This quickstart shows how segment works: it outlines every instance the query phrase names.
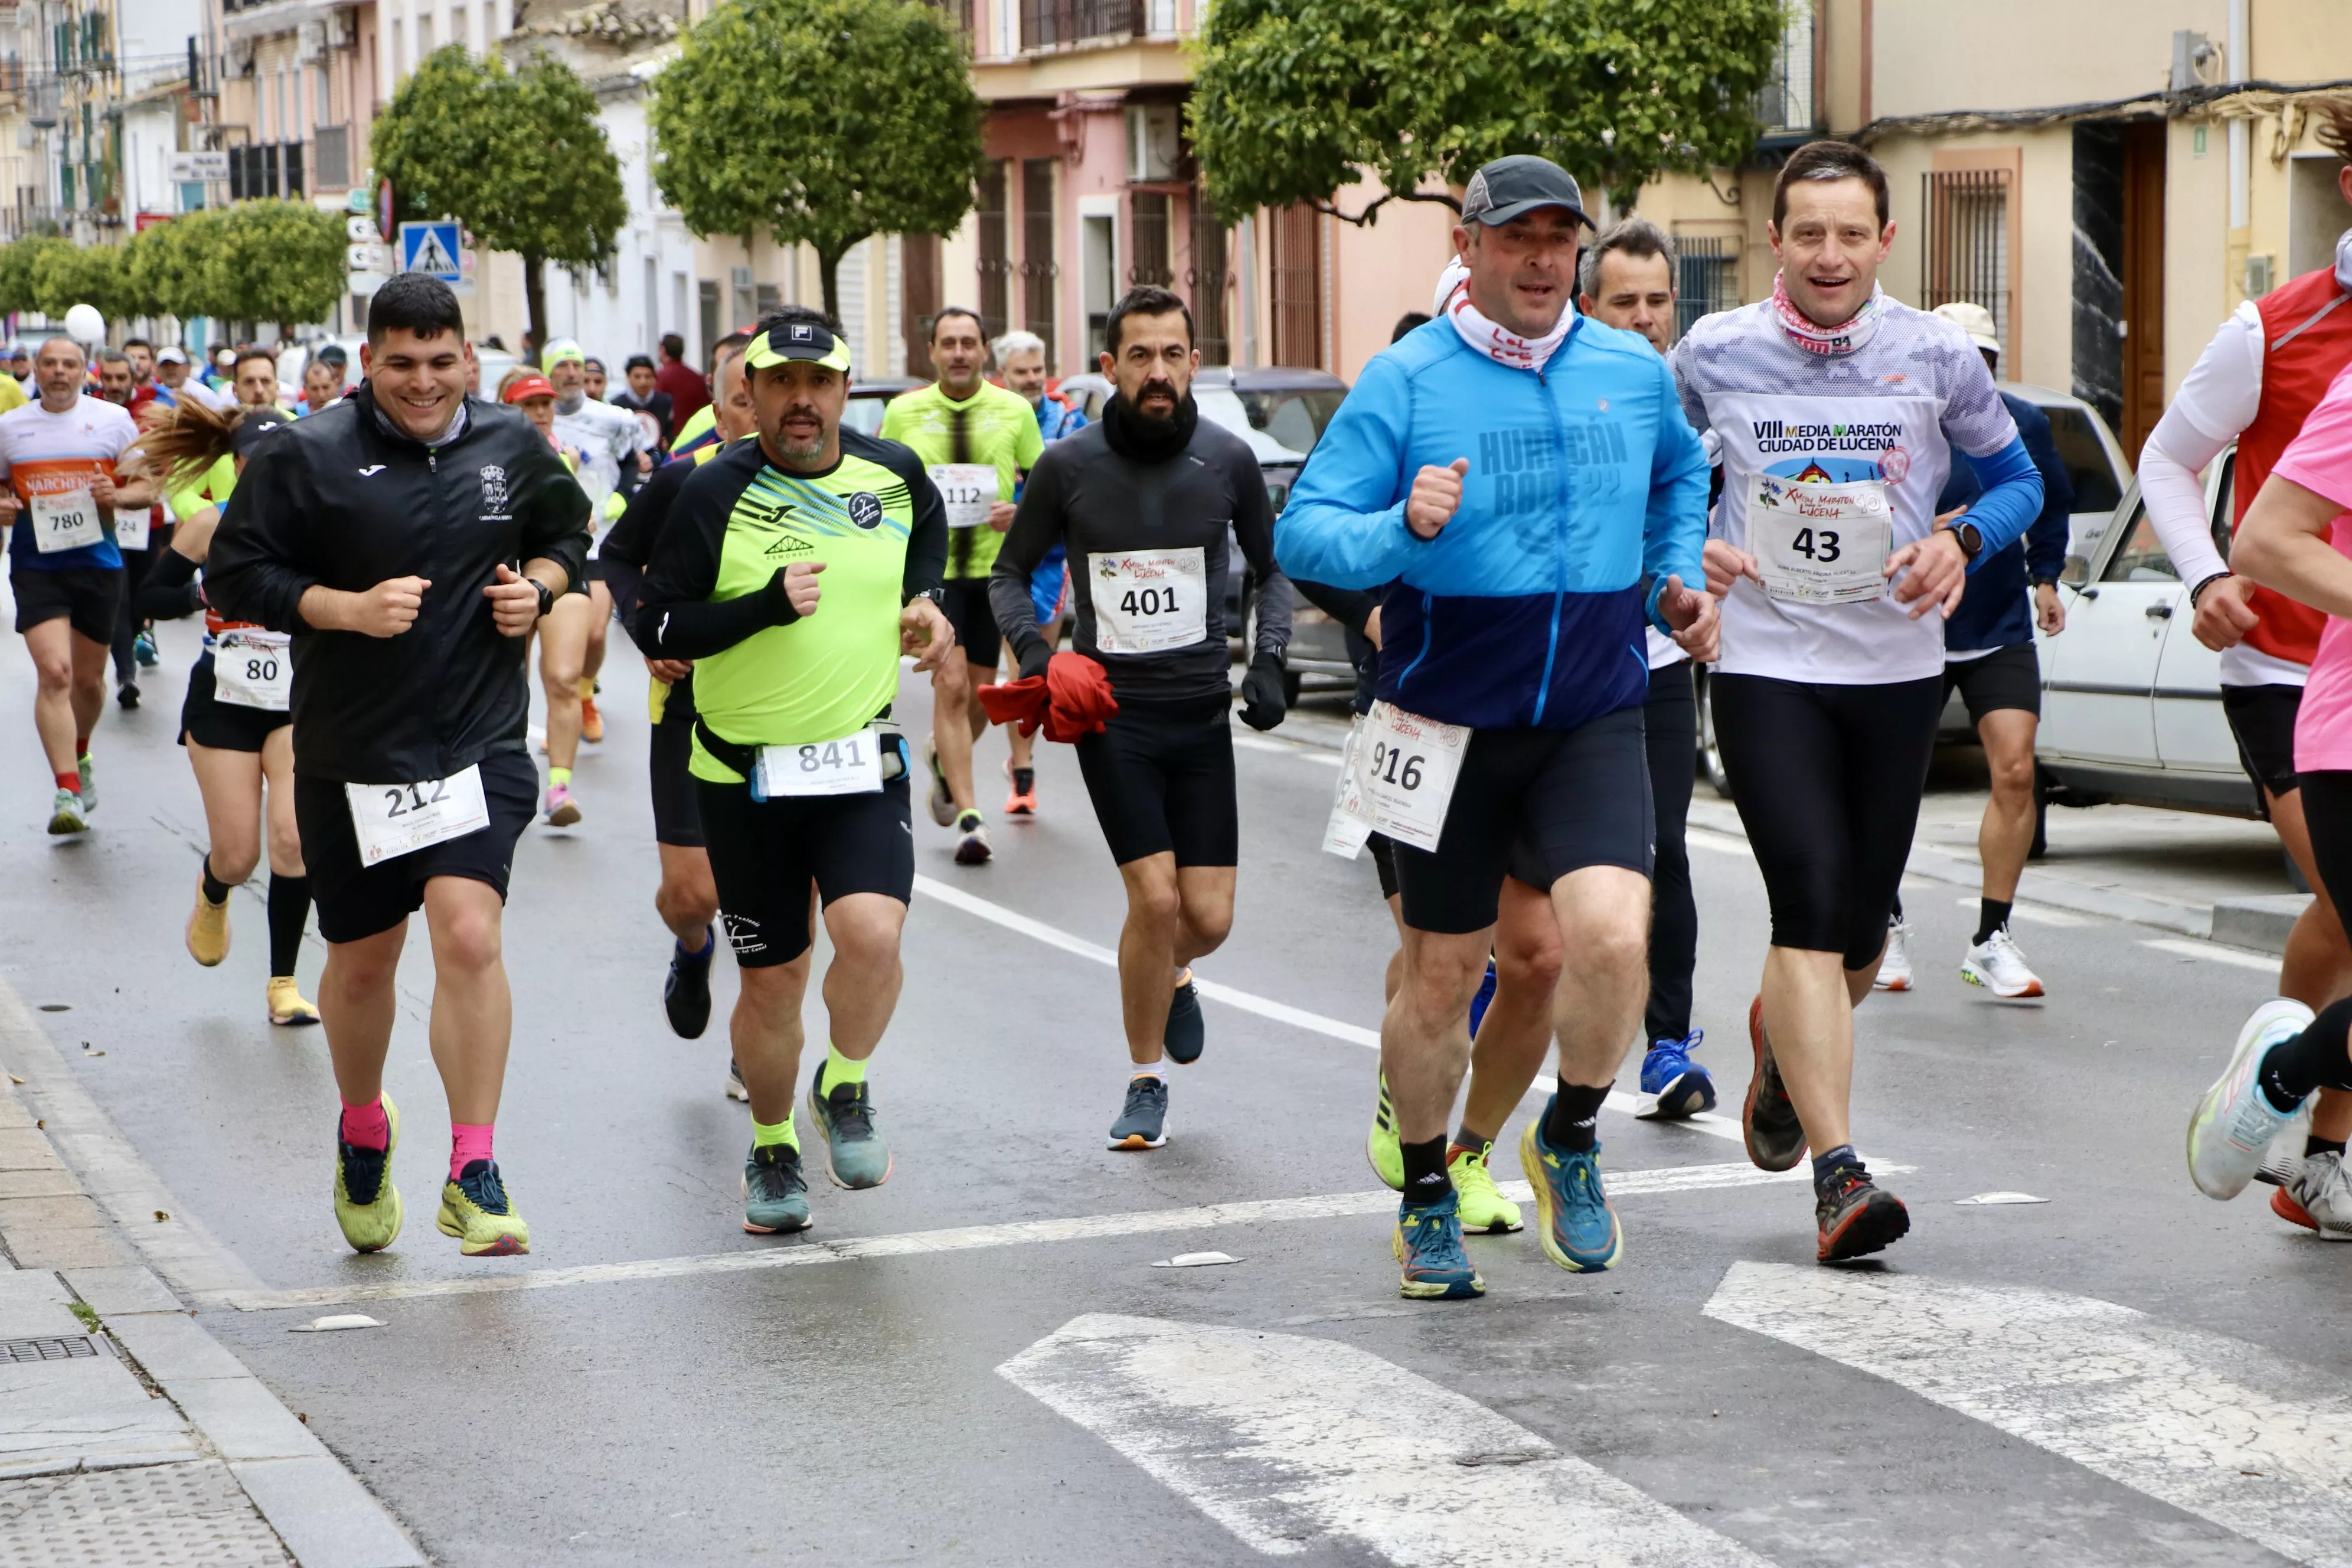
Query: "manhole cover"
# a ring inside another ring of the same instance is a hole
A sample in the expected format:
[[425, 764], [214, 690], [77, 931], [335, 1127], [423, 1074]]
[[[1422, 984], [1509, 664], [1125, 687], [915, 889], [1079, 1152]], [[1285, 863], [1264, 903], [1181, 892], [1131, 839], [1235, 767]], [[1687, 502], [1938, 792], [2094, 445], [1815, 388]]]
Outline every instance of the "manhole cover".
[[0, 1362], [16, 1363], [95, 1357], [102, 1352], [90, 1336], [67, 1336], [0, 1341]]
[[7, 1568], [82, 1568], [100, 1563], [113, 1568], [294, 1568], [291, 1559], [223, 1464], [207, 1460], [0, 1482], [0, 1564]]

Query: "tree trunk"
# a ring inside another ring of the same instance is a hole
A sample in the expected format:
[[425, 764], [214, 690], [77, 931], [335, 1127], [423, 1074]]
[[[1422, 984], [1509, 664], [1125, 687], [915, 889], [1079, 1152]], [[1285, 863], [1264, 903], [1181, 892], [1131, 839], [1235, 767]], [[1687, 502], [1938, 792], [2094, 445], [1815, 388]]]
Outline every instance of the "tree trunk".
[[544, 258], [535, 251], [524, 251], [522, 256], [529, 334], [530, 339], [530, 351], [525, 361], [536, 367], [547, 343], [545, 291], [543, 276]]
[[838, 303], [838, 268], [840, 261], [847, 247], [834, 250], [819, 247], [817, 253], [820, 273], [822, 307], [826, 315], [836, 321], [840, 321]]

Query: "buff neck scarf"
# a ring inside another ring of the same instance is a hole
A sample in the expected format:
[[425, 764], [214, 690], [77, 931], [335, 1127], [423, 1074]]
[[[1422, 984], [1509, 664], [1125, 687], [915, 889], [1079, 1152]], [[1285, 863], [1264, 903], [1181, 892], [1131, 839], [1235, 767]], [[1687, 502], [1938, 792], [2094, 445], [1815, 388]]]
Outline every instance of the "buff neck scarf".
[[1778, 323], [1795, 346], [1807, 353], [1830, 358], [1855, 352], [1871, 339], [1883, 317], [1884, 291], [1874, 284], [1872, 295], [1850, 320], [1826, 328], [1810, 320], [1790, 301], [1780, 275], [1776, 272], [1771, 302]]
[[1439, 282], [1435, 303], [1438, 313], [1445, 315], [1466, 345], [1506, 366], [1541, 372], [1555, 351], [1564, 343], [1575, 326], [1576, 313], [1572, 306], [1565, 309], [1551, 331], [1539, 338], [1529, 338], [1509, 331], [1488, 319], [1471, 302], [1466, 286], [1469, 273], [1457, 258], [1450, 261]]

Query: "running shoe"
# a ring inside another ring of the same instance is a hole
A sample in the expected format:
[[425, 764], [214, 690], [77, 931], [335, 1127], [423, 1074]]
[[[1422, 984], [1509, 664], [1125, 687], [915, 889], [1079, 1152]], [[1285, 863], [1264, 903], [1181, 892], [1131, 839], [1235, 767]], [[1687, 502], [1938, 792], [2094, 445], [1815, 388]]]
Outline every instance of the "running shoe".
[[79, 795], [74, 791], [59, 788], [56, 793], [53, 805], [53, 814], [47, 828], [50, 836], [67, 836], [83, 833], [89, 828], [84, 808]]
[[566, 784], [553, 784], [546, 791], [543, 805], [547, 826], [562, 827], [576, 825], [582, 818], [581, 811]]
[[2301, 1169], [2304, 1157], [2303, 1151], [2310, 1131], [2312, 1105], [2307, 1101], [2303, 1110], [2274, 1136], [2253, 1179], [2273, 1186], [2284, 1186], [2292, 1182]]
[[317, 1007], [300, 994], [297, 980], [290, 976], [275, 976], [268, 981], [267, 994], [269, 1022], [275, 1026], [301, 1026], [318, 1024], [321, 1020]]
[[1475, 1151], [1464, 1147], [1454, 1153], [1448, 1166], [1448, 1173], [1457, 1195], [1460, 1223], [1464, 1231], [1494, 1234], [1515, 1232], [1522, 1227], [1520, 1208], [1502, 1196], [1488, 1168], [1493, 1146], [1490, 1140]]
[[2005, 998], [2042, 997], [2045, 994], [2042, 983], [2027, 965], [2020, 948], [2006, 927], [1998, 929], [1983, 942], [1970, 945], [1960, 969], [1961, 978], [1969, 984], [1990, 990], [1995, 995]]
[[812, 1222], [800, 1151], [789, 1143], [755, 1146], [746, 1161], [743, 1178], [744, 1212], [742, 1226], [747, 1234], [769, 1234], [796, 1232], [808, 1229]]
[[338, 1121], [337, 1163], [333, 1196], [336, 1219], [348, 1244], [362, 1254], [388, 1247], [400, 1233], [404, 1219], [403, 1200], [390, 1178], [390, 1160], [398, 1142], [400, 1117], [392, 1098], [385, 1092], [381, 1100], [389, 1125], [387, 1147], [381, 1151], [359, 1148], [341, 1140]]
[[1655, 1040], [1645, 1055], [1640, 1077], [1641, 1090], [1635, 1113], [1637, 1119], [1684, 1120], [1714, 1108], [1718, 1099], [1708, 1070], [1688, 1060], [1704, 1040], [1704, 1030], [1695, 1028], [1685, 1038]]
[[99, 802], [98, 794], [95, 786], [93, 757], [85, 752], [78, 759], [78, 791], [82, 810], [86, 814], [93, 813]]
[[530, 1251], [528, 1226], [514, 1210], [494, 1160], [478, 1160], [467, 1163], [457, 1179], [445, 1183], [436, 1226], [444, 1234], [460, 1239], [460, 1252], [467, 1257], [522, 1255]]
[[1886, 942], [1874, 984], [1874, 989], [1894, 992], [1907, 992], [1913, 987], [1913, 970], [1907, 952], [1908, 921], [1890, 921]]
[[1375, 1117], [1366, 1142], [1367, 1157], [1376, 1173], [1390, 1189], [1402, 1192], [1404, 1185], [1400, 1138], [1396, 1129], [1393, 1108], [1384, 1072], [1377, 1073], [1378, 1092]]
[[730, 1058], [725, 1090], [726, 1096], [730, 1100], [748, 1104], [750, 1100], [748, 1089], [741, 1077], [739, 1064]]
[[706, 925], [704, 948], [698, 953], [688, 953], [680, 943], [675, 942], [663, 994], [666, 1016], [674, 1033], [683, 1039], [699, 1038], [707, 1027], [711, 1009], [710, 975], [716, 951], [714, 929]]
[[134, 681], [126, 680], [119, 685], [116, 697], [119, 707], [126, 711], [136, 710], [139, 706], [142, 695], [140, 688]]
[[224, 960], [229, 949], [231, 935], [227, 900], [215, 905], [205, 898], [200, 875], [198, 895], [185, 928], [185, 945], [192, 957], [203, 967], [217, 966]]
[[1817, 1260], [1824, 1263], [1843, 1261], [1879, 1251], [1908, 1232], [1908, 1215], [1905, 1205], [1892, 1194], [1877, 1188], [1859, 1163], [1836, 1167], [1826, 1193], [1817, 1188]]
[[2347, 1174], [2342, 1155], [2329, 1150], [2304, 1158], [2294, 1177], [2273, 1193], [2271, 1206], [2275, 1214], [2294, 1224], [2316, 1232], [2324, 1241], [2352, 1241], [2352, 1175]]
[[1495, 963], [1490, 955], [1479, 989], [1471, 1002], [1468, 1028], [1474, 1042], [1485, 1015], [1494, 997], [1497, 982]]
[[923, 759], [930, 779], [928, 805], [935, 823], [943, 827], [954, 826], [957, 815], [951, 795], [938, 756], [935, 741], [927, 735], [923, 747]]
[[605, 737], [605, 726], [593, 697], [584, 697], [582, 700], [582, 741], [592, 743], [602, 742]]
[[1762, 1021], [1760, 993], [1750, 1005], [1749, 1026], [1755, 1064], [1742, 1111], [1743, 1137], [1752, 1163], [1761, 1169], [1777, 1172], [1794, 1169], [1806, 1149], [1806, 1136], [1775, 1063]]
[[1164, 1046], [1167, 1056], [1181, 1066], [1197, 1062], [1204, 1047], [1204, 1023], [1196, 985], [1188, 969], [1182, 983], [1173, 988], [1164, 1032]]
[[1004, 768], [1011, 789], [1004, 806], [1005, 816], [1013, 819], [1034, 818], [1037, 810], [1034, 768], [1014, 768], [1008, 759]]
[[1137, 1076], [1129, 1080], [1121, 1116], [1113, 1123], [1108, 1137], [1108, 1147], [1114, 1150], [1137, 1151], [1160, 1148], [1167, 1142], [1166, 1122], [1170, 1092], [1164, 1080], [1157, 1077]]
[[954, 858], [959, 865], [974, 866], [988, 862], [992, 853], [982, 816], [977, 810], [967, 810], [956, 820], [955, 826], [961, 837], [954, 853]]
[[873, 1126], [873, 1110], [866, 1082], [840, 1083], [826, 1090], [824, 1086], [824, 1064], [821, 1060], [807, 1097], [811, 1112], [828, 1146], [828, 1178], [843, 1189], [858, 1190], [878, 1187], [888, 1180], [893, 1169], [892, 1152]]
[[1457, 1194], [1450, 1192], [1441, 1201], [1427, 1205], [1402, 1205], [1392, 1237], [1391, 1250], [1402, 1268], [1400, 1295], [1410, 1299], [1456, 1300], [1483, 1296], [1485, 1284], [1464, 1250]]
[[139, 666], [153, 668], [159, 664], [159, 655], [152, 629], [142, 629], [134, 636], [133, 657]]
[[1603, 1271], [1622, 1259], [1622, 1229], [1606, 1196], [1597, 1162], [1600, 1145], [1578, 1153], [1555, 1148], [1543, 1137], [1541, 1126], [1554, 1095], [1548, 1098], [1546, 1110], [1527, 1124], [1520, 1142], [1520, 1163], [1537, 1200], [1542, 1250], [1558, 1265], [1571, 1271]]
[[2188, 1130], [2187, 1151], [2192, 1182], [2209, 1196], [2224, 1201], [2235, 1197], [2253, 1176], [2275, 1134], [2296, 1117], [2301, 1106], [2282, 1111], [2273, 1105], [2259, 1083], [2262, 1063], [2272, 1047], [2295, 1037], [2313, 1021], [2312, 1008], [2282, 996], [2262, 1004], [2246, 1021], [2225, 1071], [2200, 1098]]

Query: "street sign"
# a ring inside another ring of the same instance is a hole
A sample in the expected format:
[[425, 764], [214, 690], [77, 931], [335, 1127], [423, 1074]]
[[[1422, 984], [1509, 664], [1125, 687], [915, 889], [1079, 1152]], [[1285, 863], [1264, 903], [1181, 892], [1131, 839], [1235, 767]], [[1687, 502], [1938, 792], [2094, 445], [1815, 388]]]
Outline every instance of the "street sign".
[[373, 240], [347, 244], [347, 270], [358, 273], [386, 273], [392, 270], [392, 248]]
[[169, 176], [174, 183], [188, 183], [228, 180], [230, 155], [226, 151], [210, 152], [174, 153], [169, 156]]
[[381, 239], [372, 218], [364, 216], [356, 216], [346, 218], [346, 241], [352, 244], [370, 243], [379, 243]]
[[454, 220], [426, 222], [403, 222], [398, 227], [398, 252], [401, 271], [422, 271], [454, 285], [464, 279], [460, 258], [460, 225]]

